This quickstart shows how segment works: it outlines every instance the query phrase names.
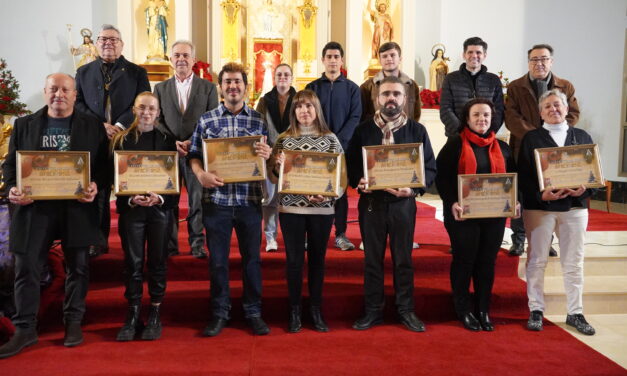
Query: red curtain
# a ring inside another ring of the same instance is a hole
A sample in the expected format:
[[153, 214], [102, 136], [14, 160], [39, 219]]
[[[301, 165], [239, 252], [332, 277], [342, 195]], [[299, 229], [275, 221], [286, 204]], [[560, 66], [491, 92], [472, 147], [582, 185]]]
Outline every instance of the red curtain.
[[283, 54], [283, 49], [282, 40], [271, 41], [267, 40], [261, 41], [254, 41], [254, 53], [255, 57], [254, 74], [254, 92], [257, 93], [261, 91], [263, 83], [265, 68], [264, 63], [267, 61], [272, 64], [272, 70], [273, 74], [276, 66], [280, 64]]

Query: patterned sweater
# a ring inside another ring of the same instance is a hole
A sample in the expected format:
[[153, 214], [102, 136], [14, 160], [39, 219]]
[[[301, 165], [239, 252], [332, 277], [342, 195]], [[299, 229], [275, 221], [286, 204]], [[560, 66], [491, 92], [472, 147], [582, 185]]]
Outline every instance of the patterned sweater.
[[[320, 152], [343, 153], [343, 150], [337, 137], [332, 133], [325, 135], [319, 135], [301, 126], [299, 137], [294, 137], [288, 136], [284, 133], [279, 136], [273, 148], [272, 156], [268, 162], [268, 168], [270, 179], [273, 183], [277, 183], [279, 177], [274, 173], [275, 167], [275, 157], [283, 150], [298, 150]], [[297, 214], [320, 215], [327, 215], [334, 214], [334, 207], [335, 199], [326, 199], [320, 203], [313, 203], [309, 201], [305, 195], [287, 194], [281, 194], [280, 199], [279, 212]]]

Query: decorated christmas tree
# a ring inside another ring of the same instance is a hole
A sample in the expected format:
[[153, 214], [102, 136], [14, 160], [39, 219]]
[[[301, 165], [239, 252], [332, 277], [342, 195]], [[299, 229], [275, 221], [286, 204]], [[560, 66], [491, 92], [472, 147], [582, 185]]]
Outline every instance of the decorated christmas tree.
[[19, 116], [30, 112], [26, 108], [26, 104], [18, 101], [19, 95], [19, 84], [13, 76], [11, 71], [7, 69], [7, 65], [5, 59], [0, 59], [0, 115], [12, 115]]

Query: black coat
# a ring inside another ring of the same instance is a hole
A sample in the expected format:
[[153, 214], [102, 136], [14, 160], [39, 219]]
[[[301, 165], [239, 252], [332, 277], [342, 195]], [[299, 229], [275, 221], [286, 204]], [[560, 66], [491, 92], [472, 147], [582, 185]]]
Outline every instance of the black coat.
[[[72, 114], [71, 122], [70, 151], [90, 151], [90, 162], [91, 180], [97, 183], [99, 191], [105, 186], [108, 174], [108, 141], [105, 129], [97, 119], [77, 111]], [[17, 119], [11, 136], [8, 155], [3, 166], [4, 179], [7, 190], [16, 185], [16, 150], [40, 150], [41, 133], [47, 116], [47, 105], [36, 113]], [[67, 206], [67, 212], [64, 245], [70, 247], [80, 247], [97, 244], [99, 237], [99, 225], [97, 205], [95, 201], [91, 203], [81, 203], [76, 200], [64, 200]], [[39, 229], [31, 228], [32, 217], [38, 215], [45, 215], [47, 200], [41, 200], [25, 206], [18, 206], [13, 214], [11, 225], [10, 248], [13, 253], [23, 253], [32, 237], [37, 235]]]
[[[146, 70], [139, 66], [128, 61], [122, 56], [113, 64], [113, 71], [109, 89], [109, 95], [111, 103], [111, 124], [120, 123], [125, 127], [129, 127], [134, 118], [132, 108], [135, 99], [139, 93], [151, 90]], [[100, 58], [79, 68], [76, 74], [76, 85], [77, 93], [76, 108], [97, 118], [102, 122], [106, 122], [105, 111], [104, 80], [101, 68], [103, 62]]]
[[[519, 191], [522, 192], [522, 204], [524, 209], [529, 210], [539, 210], [563, 212], [575, 207], [587, 207], [586, 199], [591, 195], [592, 190], [588, 189], [579, 197], [568, 197], [553, 201], [542, 201], [537, 172], [534, 154], [534, 150], [538, 148], [556, 147], [558, 146], [550, 135], [549, 131], [541, 127], [537, 129], [527, 132], [523, 138], [520, 151], [518, 158], [518, 166], [519, 176], [518, 181]], [[593, 141], [589, 134], [580, 128], [569, 127], [564, 146], [588, 144], [592, 144]]]
[[[462, 141], [460, 135], [456, 135], [449, 138], [438, 154], [436, 161], [437, 167], [437, 173], [435, 181], [438, 193], [443, 202], [444, 214], [445, 218], [452, 217], [450, 209], [453, 203], [458, 202], [458, 184], [457, 180], [459, 159], [461, 154]], [[481, 147], [474, 144], [470, 143], [477, 161], [477, 173], [491, 173], [488, 152], [489, 154], [489, 146]], [[516, 172], [516, 168], [512, 152], [508, 145], [505, 142], [498, 140], [501, 151], [506, 163], [506, 172]]]
[[476, 81], [473, 86], [473, 79], [463, 63], [458, 70], [447, 75], [443, 81], [440, 105], [440, 118], [445, 126], [445, 133], [447, 137], [457, 134], [462, 123], [466, 119], [459, 119], [464, 105], [470, 100], [476, 98], [484, 98], [489, 99], [494, 103], [495, 111], [492, 117], [490, 129], [497, 133], [503, 123], [504, 115], [504, 102], [502, 90], [502, 85], [499, 77], [492, 73], [487, 72], [487, 68], [482, 65], [480, 72], [477, 73]]
[[[141, 133], [138, 144], [135, 141], [135, 137], [132, 135], [128, 135], [122, 143], [122, 147], [116, 147], [116, 150], [123, 150], [127, 151], [131, 150], [154, 151], [176, 151], [175, 140], [158, 129], [155, 129], [155, 133], [154, 146], [149, 148], [140, 146], [143, 142], [142, 138], [146, 133]], [[128, 203], [130, 196], [125, 195], [123, 196], [118, 196], [116, 200], [116, 209], [119, 214], [131, 209]], [[178, 204], [178, 195], [161, 195], [165, 202], [160, 206], [164, 210], [170, 209]]]
[[[370, 119], [360, 124], [355, 131], [349, 145], [346, 155], [349, 184], [355, 188], [359, 184], [359, 180], [364, 176], [363, 165], [362, 146], [382, 145], [383, 134], [380, 128]], [[436, 164], [434, 155], [426, 129], [423, 125], [412, 119], [408, 119], [406, 125], [393, 133], [395, 144], [418, 143], [423, 143], [424, 162], [425, 174], [425, 184], [428, 188], [433, 182], [436, 174]], [[395, 201], [395, 197], [389, 193], [377, 190], [371, 193], [375, 198], [390, 201]], [[425, 193], [425, 188], [414, 188], [414, 192], [421, 195]]]

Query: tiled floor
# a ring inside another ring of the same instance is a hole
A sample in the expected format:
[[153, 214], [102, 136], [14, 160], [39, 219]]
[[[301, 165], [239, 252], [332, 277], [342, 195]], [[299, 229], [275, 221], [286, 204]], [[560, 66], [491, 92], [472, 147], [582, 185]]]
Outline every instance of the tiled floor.
[[[565, 315], [547, 315], [546, 318], [563, 328], [573, 336], [606, 356], [627, 369], [627, 314], [586, 314], [586, 318], [596, 330], [596, 334], [592, 336], [585, 336], [565, 324]], [[609, 255], [624, 255], [627, 244], [627, 232], [614, 232], [588, 232], [586, 239], [586, 250], [593, 254], [602, 253]], [[427, 194], [418, 200], [437, 208], [436, 217], [442, 221], [442, 203], [437, 195], [431, 195]], [[627, 214], [627, 204], [612, 203], [611, 212], [616, 213]], [[591, 201], [591, 209], [606, 210], [606, 203], [602, 201]], [[510, 242], [510, 230], [506, 229], [503, 247], [508, 249]], [[619, 283], [625, 283], [622, 277]], [[627, 270], [624, 275], [627, 277]]]

